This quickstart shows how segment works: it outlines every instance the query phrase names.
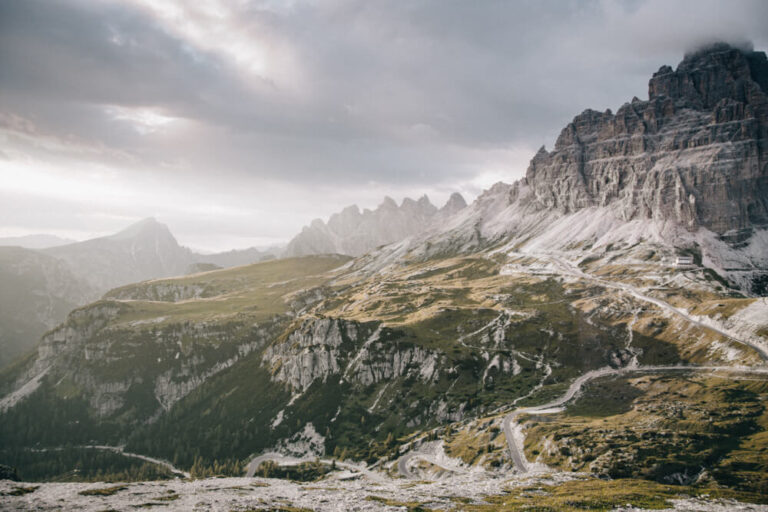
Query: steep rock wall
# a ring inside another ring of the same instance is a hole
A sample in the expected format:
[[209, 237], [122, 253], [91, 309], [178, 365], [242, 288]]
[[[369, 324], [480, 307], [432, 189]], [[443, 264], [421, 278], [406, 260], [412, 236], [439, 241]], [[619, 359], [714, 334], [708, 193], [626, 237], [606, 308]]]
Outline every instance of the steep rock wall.
[[768, 224], [768, 63], [763, 52], [746, 51], [719, 44], [686, 56], [676, 70], [664, 65], [649, 82], [649, 101], [634, 100], [623, 105], [616, 113], [586, 110], [564, 128], [551, 152], [541, 149], [531, 162], [525, 178], [541, 207], [567, 213], [588, 207], [614, 206], [624, 219], [643, 218], [675, 221], [692, 230], [702, 226], [719, 234], [734, 234]]

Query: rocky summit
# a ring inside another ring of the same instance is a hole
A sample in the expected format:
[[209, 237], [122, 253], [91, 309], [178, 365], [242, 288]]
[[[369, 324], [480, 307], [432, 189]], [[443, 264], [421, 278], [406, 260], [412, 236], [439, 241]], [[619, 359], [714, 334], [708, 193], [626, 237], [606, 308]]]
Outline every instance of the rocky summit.
[[735, 48], [725, 44], [716, 44], [686, 55], [675, 71], [665, 64], [654, 74], [649, 83], [649, 100], [643, 101], [636, 98], [620, 107], [616, 113], [587, 110], [577, 116], [562, 131], [552, 151], [540, 150], [532, 160], [525, 178], [541, 207], [571, 212], [590, 206], [613, 206], [625, 219], [646, 218], [675, 221], [692, 230], [702, 226], [722, 235], [735, 235], [753, 227], [768, 225], [768, 64], [765, 53]]
[[676, 70], [664, 65], [650, 80], [648, 101], [636, 99], [621, 106], [616, 113], [587, 110], [576, 116], [561, 132], [551, 152], [542, 147], [532, 159], [524, 177], [512, 184], [498, 183], [482, 194], [469, 206], [402, 243], [380, 249], [359, 265], [374, 271], [397, 260], [421, 261], [447, 254], [468, 254], [501, 246], [527, 252], [546, 251], [599, 251], [645, 243], [694, 252], [698, 262], [747, 294], [764, 295], [768, 290], [768, 86], [766, 80], [768, 65], [765, 53], [718, 44], [687, 54]]

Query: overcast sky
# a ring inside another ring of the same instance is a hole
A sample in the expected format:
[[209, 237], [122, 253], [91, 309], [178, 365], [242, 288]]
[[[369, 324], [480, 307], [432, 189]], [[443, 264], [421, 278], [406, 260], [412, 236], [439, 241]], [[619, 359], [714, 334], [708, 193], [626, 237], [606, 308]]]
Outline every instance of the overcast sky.
[[717, 39], [753, 42], [757, 50], [768, 50], [768, 1], [467, 1], [115, 0], [0, 0], [0, 237], [44, 232], [81, 239], [115, 231], [150, 215], [167, 224], [183, 245], [213, 250], [286, 241], [314, 217], [325, 217], [351, 203], [374, 208], [386, 194], [398, 199], [426, 194], [439, 206], [455, 190], [470, 200], [497, 180], [512, 182], [523, 175], [529, 160], [541, 144], [551, 147], [561, 128], [584, 108], [615, 110], [635, 95], [646, 100], [648, 78], [663, 64], [677, 65], [686, 50]]

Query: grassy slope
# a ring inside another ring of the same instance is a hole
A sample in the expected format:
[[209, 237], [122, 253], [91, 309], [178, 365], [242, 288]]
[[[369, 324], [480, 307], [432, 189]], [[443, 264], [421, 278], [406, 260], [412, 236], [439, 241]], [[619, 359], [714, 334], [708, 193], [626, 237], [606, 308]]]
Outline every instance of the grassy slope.
[[[368, 386], [355, 386], [332, 379], [317, 382], [289, 407], [285, 406], [291, 394], [282, 384], [273, 382], [257, 350], [207, 381], [152, 424], [127, 427], [131, 417], [151, 415], [157, 406], [149, 386], [138, 384], [130, 390], [129, 403], [110, 421], [94, 422], [74, 380], [63, 379], [55, 389], [46, 387], [4, 419], [6, 440], [26, 444], [38, 441], [54, 444], [68, 439], [128, 441], [130, 450], [159, 455], [189, 467], [198, 454], [208, 460], [241, 459], [270, 447], [311, 421], [326, 440], [329, 453], [338, 447], [358, 459], [395, 453], [386, 440], [438, 425], [427, 409], [441, 400], [453, 411], [461, 405], [467, 415], [482, 415], [530, 392], [540, 382], [545, 386], [527, 401], [538, 404], [561, 392], [569, 381], [586, 370], [609, 364], [611, 354], [626, 346], [628, 325], [639, 305], [630, 299], [588, 283], [566, 283], [545, 276], [499, 275], [500, 261], [466, 256], [419, 263], [367, 278], [341, 272], [327, 273], [345, 262], [337, 257], [312, 257], [274, 261], [238, 268], [142, 283], [113, 291], [101, 304], [120, 304], [119, 314], [95, 338], [115, 341], [96, 363], [80, 360], [104, 380], [155, 375], [174, 366], [174, 353], [226, 358], [244, 340], [253, 336], [254, 324], [263, 325], [278, 316], [281, 330], [297, 325], [285, 314], [302, 308], [309, 289], [321, 287], [326, 298], [306, 311], [306, 315], [335, 317], [358, 322], [385, 322], [383, 346], [419, 346], [445, 356], [444, 372], [431, 384], [404, 377]], [[679, 326], [645, 308], [636, 320], [632, 347], [642, 348], [641, 363], [659, 364], [702, 359], [707, 354], [688, 350]], [[474, 443], [466, 434], [454, 435], [454, 449], [461, 458], [475, 460], [482, 449], [496, 452], [495, 461], [504, 460], [498, 434]], [[521, 370], [514, 374], [488, 368], [488, 361], [497, 355], [503, 361], [515, 360]], [[625, 386], [623, 396], [600, 404], [613, 416], [621, 412], [621, 400], [635, 397]], [[283, 408], [285, 420], [273, 430], [268, 425]], [[30, 417], [36, 418], [37, 430], [21, 435]], [[487, 327], [506, 310], [508, 323]], [[544, 381], [545, 366], [538, 361], [549, 363], [552, 375]], [[191, 325], [205, 328], [186, 330]]]
[[757, 493], [735, 491], [726, 489], [663, 485], [658, 483], [631, 479], [606, 480], [588, 479], [578, 479], [558, 484], [548, 485], [538, 485], [512, 488], [507, 495], [488, 497], [489, 505], [473, 505], [462, 507], [463, 510], [478, 512], [504, 510], [531, 510], [569, 512], [575, 512], [584, 510], [607, 511], [622, 507], [630, 506], [645, 509], [667, 509], [673, 505], [671, 500], [701, 496], [711, 499], [734, 499], [739, 501], [765, 503], [765, 496]]
[[551, 466], [568, 470], [594, 472], [614, 477], [639, 477], [672, 483], [676, 473], [693, 479], [705, 467], [709, 476], [702, 476], [704, 483], [713, 477], [717, 482], [754, 492], [768, 493], [768, 438], [765, 431], [768, 415], [763, 399], [768, 393], [768, 379], [745, 377], [738, 381], [719, 376], [688, 374], [688, 376], [664, 375], [604, 379], [590, 384], [580, 399], [570, 405], [565, 413], [554, 416], [529, 417], [526, 444], [526, 456], [531, 460], [539, 460]]
[[[134, 328], [143, 321], [159, 325], [178, 323], [186, 321], [217, 321], [246, 316], [249, 320], [263, 321], [289, 310], [291, 296], [303, 290], [321, 285], [329, 279], [328, 272], [340, 266], [350, 258], [339, 256], [319, 256], [278, 260], [170, 279], [150, 281], [113, 290], [104, 297], [108, 300], [122, 295], [131, 299], [126, 302], [128, 308], [113, 322]], [[142, 300], [152, 287], [195, 287], [203, 290], [202, 297], [178, 301]]]

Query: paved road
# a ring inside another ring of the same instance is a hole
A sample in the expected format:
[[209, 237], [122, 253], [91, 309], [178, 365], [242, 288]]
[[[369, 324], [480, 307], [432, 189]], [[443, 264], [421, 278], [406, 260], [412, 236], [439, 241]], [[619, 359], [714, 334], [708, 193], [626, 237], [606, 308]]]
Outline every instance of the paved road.
[[527, 413], [533, 413], [542, 414], [560, 412], [562, 407], [577, 394], [585, 384], [594, 379], [606, 376], [633, 373], [660, 373], [670, 371], [724, 371], [742, 373], [759, 374], [768, 376], [768, 368], [763, 368], [704, 366], [671, 365], [669, 366], [637, 366], [618, 369], [610, 368], [603, 368], [585, 373], [576, 379], [562, 396], [545, 404], [539, 406], [517, 409], [506, 416], [503, 421], [503, 429], [506, 438], [510, 456], [516, 468], [522, 473], [528, 472], [528, 465], [523, 451], [523, 447], [518, 445], [514, 435], [515, 421], [520, 414]]
[[117, 446], [96, 445], [87, 447], [91, 448], [114, 451], [114, 452], [119, 453], [125, 456], [139, 459], [165, 467], [175, 474], [181, 475], [186, 478], [190, 478], [190, 473], [176, 468], [170, 462], [163, 460], [143, 455], [124, 451], [123, 447]]
[[[640, 367], [635, 364], [617, 370], [609, 367], [591, 371], [577, 378], [561, 397], [540, 406], [516, 409], [503, 419], [503, 429], [508, 446], [510, 456], [516, 468], [523, 473], [528, 471], [527, 462], [523, 453], [523, 447], [517, 445], [514, 435], [515, 420], [522, 413], [553, 413], [573, 398], [587, 382], [601, 377], [633, 372], [698, 371], [710, 371], [714, 370], [764, 374], [768, 375], [768, 368], [714, 367], [716, 366], [698, 367], [681, 365], [675, 366], [650, 366]], [[585, 273], [577, 266], [562, 258], [550, 254], [530, 253], [520, 255], [531, 256], [550, 261], [561, 273], [594, 282], [604, 287], [616, 289], [626, 292], [640, 300], [651, 303], [684, 319], [690, 323], [718, 334], [728, 339], [750, 347], [755, 350], [764, 361], [768, 361], [768, 349], [749, 340], [739, 339], [728, 332], [716, 326], [704, 323], [685, 312], [660, 299], [646, 295], [636, 288], [626, 283], [614, 282]], [[399, 459], [397, 465], [399, 473], [407, 478], [416, 478], [408, 469], [407, 464], [412, 458], [424, 458], [424, 455], [417, 452], [409, 452]]]
[[527, 463], [522, 452], [522, 447], [518, 447], [513, 434], [515, 420], [520, 414], [538, 412], [559, 407], [570, 401], [583, 386], [586, 383], [593, 379], [625, 371], [626, 369], [617, 370], [613, 368], [607, 367], [587, 372], [576, 379], [561, 397], [540, 406], [517, 409], [506, 416], [503, 421], [503, 429], [508, 446], [510, 455], [516, 468], [522, 472], [527, 472]]
[[422, 455], [420, 453], [411, 451], [400, 458], [397, 463], [397, 468], [399, 473], [406, 478], [415, 479], [416, 475], [411, 472], [407, 466], [408, 462], [413, 458], [418, 458]]
[[594, 276], [583, 271], [572, 263], [560, 257], [548, 254], [531, 253], [530, 255], [535, 257], [549, 260], [563, 273], [594, 282], [605, 287], [622, 290], [641, 300], [655, 305], [680, 317], [697, 326], [714, 332], [730, 340], [750, 347], [755, 350], [764, 361], [768, 361], [768, 349], [764, 346], [745, 339], [740, 339], [728, 332], [714, 325], [704, 323], [685, 312], [660, 299], [646, 295], [632, 285], [608, 280]]
[[397, 464], [398, 473], [405, 478], [414, 479], [420, 477], [408, 468], [408, 463], [413, 459], [420, 459], [436, 466], [447, 472], [462, 473], [467, 470], [459, 464], [454, 463], [446, 459], [438, 460], [440, 457], [433, 451], [424, 451], [426, 450], [435, 449], [436, 442], [430, 442], [420, 446], [418, 451], [410, 451], [398, 459]]

